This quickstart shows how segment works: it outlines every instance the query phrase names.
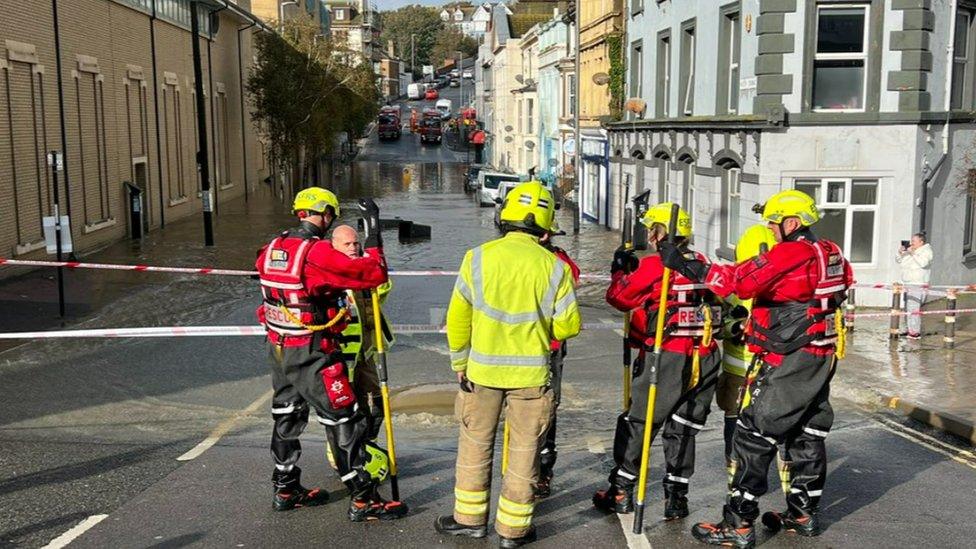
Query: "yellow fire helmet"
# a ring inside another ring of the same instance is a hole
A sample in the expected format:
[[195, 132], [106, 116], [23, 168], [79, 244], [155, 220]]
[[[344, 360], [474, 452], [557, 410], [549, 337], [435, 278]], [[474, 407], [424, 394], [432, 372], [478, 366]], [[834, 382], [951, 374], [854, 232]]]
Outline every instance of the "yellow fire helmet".
[[[660, 224], [667, 228], [669, 227], [672, 206], [673, 202], [665, 202], [654, 205], [645, 212], [641, 218], [641, 223], [650, 229], [655, 224]], [[691, 218], [687, 212], [679, 207], [676, 228], [676, 236], [681, 237], [690, 237], [692, 234]]]
[[797, 190], [786, 190], [778, 193], [769, 198], [763, 208], [762, 216], [765, 221], [779, 224], [787, 217], [797, 217], [805, 228], [819, 222], [820, 214], [813, 199], [804, 192]]
[[520, 184], [507, 193], [498, 218], [502, 223], [535, 231], [548, 232], [552, 230], [555, 207], [554, 199], [550, 190], [538, 181], [528, 181]]
[[771, 249], [776, 243], [774, 235], [765, 223], [758, 223], [746, 229], [736, 244], [735, 253], [735, 259], [737, 263], [743, 262], [759, 255], [763, 244], [765, 244], [766, 250]]
[[333, 209], [335, 218], [340, 215], [340, 210], [337, 196], [332, 192], [326, 189], [319, 187], [310, 187], [300, 191], [295, 197], [293, 205], [292, 212], [294, 214], [300, 211], [308, 211], [320, 214], [325, 213], [330, 206]]

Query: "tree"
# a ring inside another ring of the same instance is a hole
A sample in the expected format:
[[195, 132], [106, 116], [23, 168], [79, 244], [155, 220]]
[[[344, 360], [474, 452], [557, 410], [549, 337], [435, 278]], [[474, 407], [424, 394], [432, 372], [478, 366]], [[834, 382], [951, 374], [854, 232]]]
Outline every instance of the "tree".
[[317, 163], [320, 156], [335, 149], [338, 132], [347, 131], [351, 138], [359, 134], [377, 112], [378, 92], [372, 66], [358, 54], [335, 44], [319, 35], [319, 26], [304, 18], [287, 21], [280, 35], [272, 33], [257, 33], [255, 46], [258, 60], [247, 79], [247, 89], [252, 107], [252, 120], [268, 141], [272, 158], [278, 167], [291, 169], [293, 180], [304, 186], [318, 174]]
[[477, 56], [478, 45], [477, 41], [470, 37], [466, 36], [459, 30], [455, 27], [451, 26], [442, 29], [437, 33], [434, 46], [430, 54], [431, 61], [436, 66], [440, 66], [447, 60], [452, 60], [456, 59], [458, 51], [462, 52], [465, 58], [472, 58]]
[[414, 35], [414, 73], [419, 74], [422, 65], [431, 64], [430, 52], [434, 46], [437, 34], [444, 26], [437, 8], [417, 5], [408, 5], [392, 11], [382, 12], [381, 17], [382, 24], [381, 43], [386, 44], [392, 40], [395, 46], [398, 56], [409, 62], [411, 58], [411, 35]]

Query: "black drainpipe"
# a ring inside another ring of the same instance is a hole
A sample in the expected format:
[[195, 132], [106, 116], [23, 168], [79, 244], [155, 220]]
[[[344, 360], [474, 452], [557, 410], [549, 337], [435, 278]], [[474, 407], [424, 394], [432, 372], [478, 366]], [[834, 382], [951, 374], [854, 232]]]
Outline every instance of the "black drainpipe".
[[241, 33], [255, 26], [256, 22], [251, 22], [250, 24], [237, 29], [238, 64], [239, 72], [239, 86], [240, 108], [241, 132], [242, 159], [243, 169], [244, 199], [246, 204], [248, 201], [248, 193], [249, 181], [248, 172], [249, 168], [247, 151], [245, 119], [246, 115], [244, 101], [244, 96], [245, 92], [243, 76], [242, 36]]
[[149, 21], [150, 25], [151, 55], [152, 61], [154, 108], [157, 162], [156, 163], [157, 167], [159, 194], [159, 217], [161, 229], [165, 227], [165, 215], [164, 180], [162, 164], [160, 126], [159, 97], [159, 86], [157, 68], [156, 43], [155, 36], [156, 4], [155, 0], [153, 0], [152, 11]]

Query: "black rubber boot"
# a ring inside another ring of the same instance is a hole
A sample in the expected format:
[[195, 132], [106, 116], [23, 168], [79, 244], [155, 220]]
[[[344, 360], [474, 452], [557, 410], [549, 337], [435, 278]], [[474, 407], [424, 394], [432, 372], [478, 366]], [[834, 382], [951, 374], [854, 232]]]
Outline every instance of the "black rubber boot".
[[750, 549], [755, 547], [756, 538], [753, 521], [744, 519], [735, 514], [729, 507], [725, 506], [723, 510], [723, 520], [719, 523], [698, 523], [691, 530], [692, 535], [698, 540], [707, 544], [734, 547], [742, 549]]
[[537, 537], [536, 531], [534, 527], [530, 527], [528, 531], [524, 536], [517, 538], [508, 538], [499, 536], [499, 547], [505, 549], [510, 549], [519, 547], [536, 541]]
[[597, 508], [604, 511], [625, 514], [631, 513], [634, 509], [633, 492], [633, 487], [620, 487], [611, 483], [608, 489], [597, 491], [592, 498], [593, 505]]
[[307, 489], [299, 484], [293, 487], [276, 489], [273, 501], [273, 509], [276, 511], [287, 511], [301, 507], [310, 507], [324, 504], [329, 501], [329, 496], [327, 492], [317, 488], [311, 489]]
[[402, 518], [408, 514], [408, 506], [400, 501], [388, 501], [381, 497], [374, 487], [370, 492], [359, 496], [355, 496], [351, 498], [348, 516], [351, 522], [360, 522], [378, 520], [394, 520]]
[[664, 487], [665, 495], [665, 505], [664, 516], [665, 520], [674, 520], [688, 517], [689, 511], [686, 491], [679, 491], [665, 483]]
[[781, 513], [777, 512], [765, 512], [762, 517], [762, 524], [773, 533], [777, 532], [781, 530], [807, 537], [813, 537], [818, 536], [821, 532], [820, 523], [817, 515], [803, 514], [798, 514], [790, 512]]
[[434, 526], [436, 531], [441, 534], [456, 536], [464, 536], [472, 538], [484, 538], [487, 534], [487, 525], [473, 526], [463, 525], [456, 522], [452, 515], [439, 516], [435, 521]]

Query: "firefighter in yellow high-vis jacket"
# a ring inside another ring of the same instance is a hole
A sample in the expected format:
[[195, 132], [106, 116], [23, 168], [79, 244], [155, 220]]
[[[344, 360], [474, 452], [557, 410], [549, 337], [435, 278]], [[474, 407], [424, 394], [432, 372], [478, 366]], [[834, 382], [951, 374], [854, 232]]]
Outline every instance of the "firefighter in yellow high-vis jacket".
[[508, 464], [499, 500], [495, 525], [502, 547], [517, 547], [535, 540], [535, 531], [531, 525], [534, 506], [534, 491], [539, 472], [539, 449], [552, 415], [553, 397], [548, 386], [551, 340], [565, 340], [578, 334], [581, 323], [570, 266], [539, 244], [540, 238], [553, 229], [554, 200], [550, 191], [539, 182], [526, 182], [508, 192], [499, 217], [504, 236], [468, 251], [463, 259], [447, 313], [447, 333], [452, 365], [461, 386], [455, 402], [460, 426], [453, 515], [439, 517], [434, 525], [440, 533], [480, 538], [487, 534], [489, 494], [494, 442], [501, 413], [504, 409], [510, 431]]

